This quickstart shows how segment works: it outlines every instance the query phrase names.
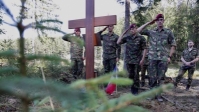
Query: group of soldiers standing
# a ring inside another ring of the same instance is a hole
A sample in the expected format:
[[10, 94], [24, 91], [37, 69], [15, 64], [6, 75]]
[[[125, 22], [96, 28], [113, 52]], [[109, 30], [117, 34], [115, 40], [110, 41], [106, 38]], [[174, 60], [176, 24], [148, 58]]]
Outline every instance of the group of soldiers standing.
[[[145, 86], [145, 73], [147, 69], [149, 83], [149, 87], [154, 88], [160, 86], [162, 82], [162, 78], [164, 77], [174, 52], [176, 47], [176, 41], [172, 31], [169, 29], [164, 27], [163, 22], [164, 24], [164, 17], [162, 14], [158, 14], [153, 20], [139, 27], [135, 23], [131, 24], [129, 28], [124, 31], [121, 36], [119, 36], [113, 32], [114, 25], [110, 25], [106, 27], [102, 30], [98, 32], [103, 43], [102, 48], [103, 46], [103, 62], [104, 72], [107, 73], [112, 72], [120, 58], [121, 48], [121, 44], [126, 44], [125, 57], [124, 59], [129, 78], [134, 82], [131, 87], [131, 93], [135, 95], [138, 94], [138, 90], [140, 86]], [[180, 68], [179, 73], [174, 84], [176, 87], [182, 78], [183, 74], [188, 70], [188, 81], [187, 85], [186, 90], [189, 90], [192, 81], [192, 77], [195, 70], [196, 63], [199, 59], [199, 55], [197, 49], [193, 47], [195, 43], [190, 39], [187, 44], [187, 48], [182, 53], [181, 59], [183, 63]], [[83, 48], [77, 45], [68, 38], [70, 34], [63, 36], [64, 40], [71, 42], [71, 59], [73, 63], [72, 72], [75, 77], [81, 75], [83, 67], [83, 61], [85, 58], [83, 55]], [[84, 39], [80, 35], [80, 28], [76, 28], [74, 33], [77, 38]], [[156, 23], [157, 28], [150, 30], [145, 28], [150, 25]], [[141, 83], [139, 78], [140, 66], [141, 68]], [[102, 33], [108, 28], [108, 33], [104, 34]], [[157, 95], [155, 98], [160, 99], [161, 97]], [[148, 37], [147, 41], [143, 35], [145, 35]]]

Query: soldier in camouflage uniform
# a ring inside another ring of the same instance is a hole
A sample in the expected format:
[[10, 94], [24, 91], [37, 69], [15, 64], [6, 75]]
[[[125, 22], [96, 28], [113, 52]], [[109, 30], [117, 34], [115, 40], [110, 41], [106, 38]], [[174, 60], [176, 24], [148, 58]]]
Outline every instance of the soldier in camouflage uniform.
[[[152, 88], [160, 85], [161, 83], [161, 79], [164, 75], [166, 71], [167, 67], [167, 64], [170, 63], [171, 59], [170, 59], [174, 52], [175, 52], [176, 42], [173, 34], [171, 30], [167, 28], [164, 28], [164, 24], [163, 26], [164, 21], [164, 17], [162, 14], [158, 14], [155, 19], [151, 20], [153, 21], [148, 22], [137, 29], [137, 32], [141, 32], [141, 34], [146, 35], [148, 36], [149, 44], [149, 49], [148, 54], [149, 64], [148, 68], [150, 79], [150, 87]], [[146, 30], [142, 31], [144, 28], [151, 24], [154, 24], [156, 21], [157, 26], [158, 27], [153, 30]], [[157, 96], [157, 97], [159, 101], [163, 101], [160, 96]]]
[[75, 79], [79, 78], [77, 77], [82, 77], [83, 68], [84, 64], [83, 62], [85, 58], [84, 56], [83, 58], [83, 46], [81, 46], [76, 42], [78, 41], [72, 41], [76, 38], [82, 39], [83, 43], [84, 41], [83, 37], [81, 37], [80, 32], [81, 34], [80, 28], [76, 28], [74, 31], [75, 36], [74, 36], [72, 40], [70, 37], [72, 34], [68, 34], [62, 37], [63, 40], [68, 41], [72, 44], [69, 45], [71, 45], [70, 49], [71, 57], [71, 63], [73, 64], [71, 69]]
[[[105, 27], [102, 31], [98, 32], [98, 34], [100, 37], [103, 43], [103, 59], [104, 73], [106, 73], [113, 72], [114, 68], [115, 68], [116, 64], [119, 60], [121, 51], [121, 46], [117, 44], [117, 42], [118, 38], [120, 37], [113, 32], [114, 26], [112, 25], [108, 25], [110, 26]], [[108, 33], [104, 34], [101, 34], [107, 29], [108, 27]]]
[[179, 83], [183, 76], [186, 71], [188, 71], [188, 82], [186, 88], [186, 90], [189, 90], [190, 86], [191, 86], [192, 78], [193, 75], [195, 70], [196, 63], [199, 59], [198, 49], [197, 51], [197, 49], [192, 46], [194, 46], [194, 42], [191, 40], [189, 40], [188, 43], [188, 48], [183, 51], [182, 53], [181, 60], [183, 63], [179, 70], [179, 73], [177, 77], [176, 78], [176, 82], [174, 84], [177, 88], [177, 84]]
[[[142, 36], [136, 33], [137, 26], [135, 25], [137, 24], [132, 24], [119, 38], [117, 42], [118, 44], [122, 44], [126, 43], [125, 60], [129, 77], [129, 78], [133, 80], [134, 83], [133, 84], [131, 87], [131, 90], [132, 94], [138, 94], [139, 82], [139, 68], [140, 64], [142, 66], [144, 62], [144, 57], [145, 55], [142, 57], [142, 52], [143, 50], [143, 54], [147, 53], [146, 52], [146, 39]], [[130, 34], [125, 36], [125, 33], [130, 30]], [[122, 37], [124, 36], [124, 38]]]

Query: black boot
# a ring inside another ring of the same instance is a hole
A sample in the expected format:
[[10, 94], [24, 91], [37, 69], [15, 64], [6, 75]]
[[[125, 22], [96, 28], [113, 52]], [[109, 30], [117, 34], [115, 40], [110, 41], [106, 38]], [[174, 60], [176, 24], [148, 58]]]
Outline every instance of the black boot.
[[186, 87], [186, 91], [188, 91], [190, 87], [190, 85], [187, 85]]
[[135, 95], [139, 94], [138, 93], [138, 88], [137, 88], [133, 86], [131, 88], [131, 93]]
[[156, 95], [155, 98], [156, 99], [160, 102], [163, 102], [163, 100], [161, 96], [162, 95]]
[[177, 83], [175, 82], [173, 83], [175, 88], [177, 87]]
[[145, 85], [145, 81], [141, 81], [141, 87], [144, 87]]

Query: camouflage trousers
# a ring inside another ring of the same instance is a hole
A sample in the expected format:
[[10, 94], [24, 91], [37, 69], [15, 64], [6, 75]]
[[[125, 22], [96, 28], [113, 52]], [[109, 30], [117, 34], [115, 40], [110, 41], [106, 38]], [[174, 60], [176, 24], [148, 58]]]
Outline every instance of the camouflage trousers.
[[167, 61], [157, 60], [149, 60], [148, 70], [149, 78], [149, 86], [152, 88], [160, 85], [161, 84], [161, 80], [165, 75], [165, 73], [167, 69], [168, 63]]
[[187, 68], [180, 67], [178, 76], [176, 78], [176, 84], [180, 82], [180, 81], [183, 77], [183, 75], [184, 75], [187, 70], [188, 72], [188, 80], [187, 85], [190, 86], [191, 86], [192, 81], [192, 77], [194, 73], [195, 69], [195, 67]]
[[71, 71], [72, 69], [72, 74], [73, 74], [75, 78], [82, 77], [83, 68], [84, 64], [82, 59], [72, 59], [71, 61], [73, 65], [72, 66]]
[[162, 78], [165, 80], [166, 76], [166, 73], [168, 69], [168, 62], [166, 68], [166, 69], [164, 74]]
[[148, 65], [143, 65], [141, 68], [141, 83], [145, 83], [146, 70], [148, 72], [147, 68], [148, 70]]
[[129, 77], [129, 78], [133, 80], [133, 84], [132, 87], [135, 88], [139, 88], [139, 81], [140, 83], [139, 76], [139, 65], [137, 64], [126, 64]]
[[114, 59], [105, 59], [103, 60], [104, 72], [105, 73], [113, 72], [116, 65], [116, 58], [112, 58]]

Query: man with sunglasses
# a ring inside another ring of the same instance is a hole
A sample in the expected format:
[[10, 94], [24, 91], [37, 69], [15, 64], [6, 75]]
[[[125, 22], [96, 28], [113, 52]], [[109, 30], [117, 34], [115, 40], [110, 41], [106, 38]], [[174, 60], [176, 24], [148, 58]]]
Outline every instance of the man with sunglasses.
[[[146, 39], [142, 36], [136, 33], [137, 29], [137, 28], [136, 24], [132, 24], [126, 31], [122, 33], [122, 34], [119, 38], [117, 42], [117, 44], [122, 44], [126, 43], [125, 58], [125, 60], [129, 77], [129, 78], [133, 80], [134, 83], [133, 84], [131, 87], [131, 93], [135, 95], [138, 94], [139, 82], [139, 67], [143, 65], [146, 52]], [[129, 30], [131, 32], [125, 36], [124, 36]], [[141, 55], [144, 54], [143, 56]]]
[[[98, 34], [100, 37], [102, 41], [103, 53], [103, 59], [104, 73], [106, 73], [113, 72], [116, 66], [116, 63], [119, 61], [120, 57], [121, 50], [121, 46], [117, 44], [117, 41], [119, 37], [118, 35], [114, 33], [113, 28], [114, 30], [114, 25], [110, 25], [106, 27], [102, 30], [98, 32]], [[108, 28], [108, 33], [102, 34], [107, 28]]]
[[[161, 84], [161, 80], [165, 73], [167, 69], [168, 63], [170, 63], [171, 59], [172, 56], [175, 51], [176, 43], [175, 38], [171, 30], [167, 28], [164, 28], [164, 18], [163, 14], [158, 14], [155, 19], [154, 19], [151, 21], [146, 23], [137, 29], [137, 32], [141, 32], [142, 35], [147, 35], [149, 40], [149, 49], [148, 53], [149, 64], [148, 68], [150, 80], [150, 87], [153, 88], [158, 86]], [[155, 23], [156, 23], [156, 28], [152, 30], [142, 30], [146, 27]], [[163, 101], [163, 100], [159, 95], [155, 97], [159, 100], [157, 101]]]

